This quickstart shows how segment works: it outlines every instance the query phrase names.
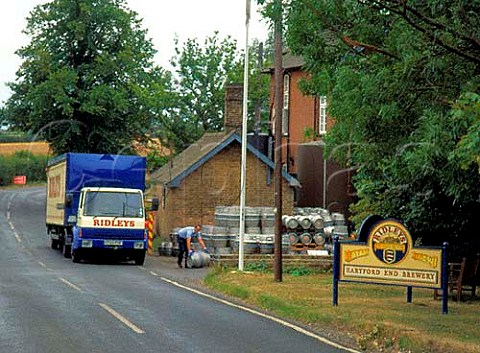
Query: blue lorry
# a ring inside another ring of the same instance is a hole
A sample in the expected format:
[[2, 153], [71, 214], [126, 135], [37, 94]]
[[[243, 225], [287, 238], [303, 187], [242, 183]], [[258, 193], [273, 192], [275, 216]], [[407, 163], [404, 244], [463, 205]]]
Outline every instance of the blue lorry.
[[113, 253], [127, 260], [133, 260], [138, 265], [143, 265], [147, 249], [147, 232], [145, 228], [145, 211], [144, 200], [146, 169], [146, 161], [145, 157], [120, 155], [75, 153], [66, 153], [49, 161], [47, 169], [46, 225], [52, 249], [61, 249], [64, 256], [72, 258], [73, 262], [79, 262], [94, 253]]

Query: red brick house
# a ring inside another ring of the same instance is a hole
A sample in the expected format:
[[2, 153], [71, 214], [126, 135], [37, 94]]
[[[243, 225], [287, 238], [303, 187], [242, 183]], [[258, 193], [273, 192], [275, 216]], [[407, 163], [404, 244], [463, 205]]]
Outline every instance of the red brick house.
[[[336, 162], [330, 159], [325, 160], [323, 153], [324, 147], [323, 138], [334, 124], [334, 120], [327, 115], [327, 108], [328, 100], [326, 96], [307, 96], [300, 90], [300, 82], [309, 78], [308, 74], [303, 68], [304, 62], [301, 57], [293, 56], [287, 53], [283, 57], [283, 100], [282, 133], [282, 163], [287, 171], [298, 179], [303, 187], [297, 189], [296, 202], [299, 207], [324, 207], [333, 212], [341, 212], [348, 215], [348, 205], [355, 200], [355, 193], [351, 183], [352, 172], [339, 166]], [[274, 101], [274, 68], [268, 71], [271, 76], [271, 101]], [[272, 125], [274, 128], [275, 118], [272, 113]]]
[[[238, 206], [240, 202], [241, 148], [241, 134], [243, 86], [227, 86], [225, 104], [225, 127], [223, 132], [205, 133], [200, 140], [192, 144], [170, 162], [151, 174], [151, 180], [156, 186], [156, 191], [160, 201], [160, 205], [156, 220], [156, 234], [166, 238], [174, 228], [196, 224], [214, 224], [214, 214], [216, 206]], [[274, 163], [253, 146], [248, 143], [247, 148], [246, 206], [259, 207], [274, 207]], [[283, 214], [291, 214], [294, 206], [294, 188], [299, 186], [299, 182], [286, 171], [283, 175]]]

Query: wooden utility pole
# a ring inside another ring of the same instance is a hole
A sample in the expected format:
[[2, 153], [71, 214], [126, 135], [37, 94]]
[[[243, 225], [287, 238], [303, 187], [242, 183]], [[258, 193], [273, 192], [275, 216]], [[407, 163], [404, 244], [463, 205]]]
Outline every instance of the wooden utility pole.
[[274, 26], [275, 49], [274, 62], [274, 110], [275, 116], [274, 120], [275, 124], [274, 136], [275, 140], [275, 151], [274, 155], [275, 163], [274, 177], [275, 183], [275, 229], [274, 252], [274, 277], [275, 281], [282, 282], [282, 211], [283, 208], [282, 203], [282, 125], [283, 103], [283, 53], [282, 30], [282, 0], [277, 0], [277, 8]]

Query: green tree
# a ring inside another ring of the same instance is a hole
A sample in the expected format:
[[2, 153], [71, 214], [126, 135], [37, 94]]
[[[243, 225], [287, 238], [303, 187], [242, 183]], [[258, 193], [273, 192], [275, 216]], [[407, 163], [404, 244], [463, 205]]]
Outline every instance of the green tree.
[[[178, 152], [196, 140], [206, 131], [219, 131], [223, 128], [225, 99], [225, 84], [234, 83], [243, 83], [244, 67], [244, 54], [242, 50], [238, 50], [236, 41], [229, 36], [223, 39], [218, 38], [220, 33], [216, 32], [211, 36], [206, 38], [202, 46], [196, 38], [191, 38], [181, 45], [176, 39], [175, 44], [176, 55], [170, 60], [174, 70], [174, 84], [170, 91], [169, 98], [169, 108], [162, 110], [159, 121], [159, 129], [166, 139], [175, 146]], [[268, 62], [268, 57], [258, 58], [260, 43], [257, 39], [249, 51], [249, 110], [248, 114], [251, 130], [253, 127], [255, 114], [259, 114], [261, 121], [268, 121], [268, 107], [269, 83], [267, 75], [260, 75], [261, 70]]]
[[221, 40], [216, 31], [211, 37], [207, 37], [202, 46], [196, 38], [189, 39], [180, 47], [179, 41], [175, 38], [175, 51], [176, 55], [172, 58], [171, 62], [176, 74], [176, 90], [178, 94], [178, 116], [181, 121], [188, 122], [188, 135], [198, 138], [206, 131], [217, 131], [221, 129], [223, 120], [224, 100], [224, 85], [229, 79], [229, 75], [235, 75], [235, 71], [240, 72], [241, 64], [237, 51], [236, 41], [229, 36]]
[[6, 112], [6, 108], [2, 106], [1, 108], [0, 106], [0, 127], [1, 127], [7, 124], [8, 120], [7, 114]]
[[425, 244], [437, 244], [448, 240], [460, 247], [467, 242], [480, 243], [475, 215], [480, 214], [479, 132], [480, 40], [478, 36], [480, 3], [460, 0], [432, 1], [364, 0], [360, 1], [299, 0], [289, 3], [286, 28], [288, 45], [294, 53], [303, 57], [312, 79], [305, 83], [306, 93], [329, 96], [329, 113], [337, 122], [326, 138], [329, 151], [346, 165], [358, 169], [354, 181], [360, 200], [353, 210], [358, 213], [377, 213], [387, 217], [397, 217], [405, 221], [416, 236], [422, 237]]
[[156, 82], [161, 82], [165, 72], [153, 66], [152, 59], [155, 51], [135, 12], [127, 9], [125, 0], [56, 0], [36, 6], [28, 19], [25, 33], [31, 37], [30, 43], [17, 51], [23, 62], [17, 73], [17, 81], [9, 84], [13, 94], [6, 104], [10, 121], [17, 126], [49, 141], [56, 153], [71, 151], [84, 152], [113, 153], [128, 148], [134, 139], [142, 139], [151, 122], [152, 116], [148, 104], [153, 89], [159, 88]]

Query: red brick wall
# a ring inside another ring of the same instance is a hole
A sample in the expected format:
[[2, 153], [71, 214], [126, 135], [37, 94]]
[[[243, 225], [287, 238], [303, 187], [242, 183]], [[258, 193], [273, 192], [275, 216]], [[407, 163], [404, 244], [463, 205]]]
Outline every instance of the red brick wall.
[[[299, 86], [300, 82], [308, 78], [308, 73], [297, 69], [286, 73], [290, 75], [290, 89], [289, 112], [289, 135], [282, 138], [282, 164], [288, 162], [288, 171], [291, 173], [298, 173], [298, 145], [309, 141], [305, 141], [305, 129], [308, 128], [314, 129], [314, 133], [318, 133], [318, 121], [319, 99], [316, 97], [304, 95]], [[273, 102], [274, 96], [274, 76], [272, 73], [271, 77], [270, 94], [271, 104], [274, 108]], [[334, 125], [334, 119], [327, 117], [327, 131]], [[316, 140], [322, 139], [317, 137]]]
[[[157, 218], [156, 231], [162, 237], [167, 237], [173, 228], [196, 224], [214, 224], [214, 212], [216, 206], [238, 206], [240, 202], [240, 173], [241, 149], [239, 144], [234, 144], [226, 148], [199, 168], [185, 179], [179, 188], [167, 189], [163, 208], [162, 199], [162, 190], [160, 186], [158, 193], [160, 200], [160, 207]], [[250, 153], [247, 153], [247, 167], [246, 206], [261, 206], [274, 207], [274, 180], [272, 171], [270, 184], [267, 186], [267, 166]], [[283, 186], [283, 214], [290, 214], [293, 210], [294, 194], [292, 189], [284, 179]]]
[[[290, 74], [289, 117], [289, 135], [282, 138], [282, 165], [288, 161], [288, 173], [298, 174], [298, 178], [301, 183], [305, 183], [304, 188], [298, 189], [297, 202], [299, 206], [306, 207], [322, 206], [323, 200], [323, 184], [322, 179], [318, 177], [318, 173], [322, 174], [323, 164], [323, 151], [315, 151], [315, 155], [310, 154], [309, 157], [322, 161], [322, 169], [318, 170], [318, 165], [313, 166], [305, 161], [299, 167], [299, 149], [302, 153], [302, 148], [312, 152], [307, 146], [298, 147], [303, 143], [311, 141], [305, 141], [305, 128], [313, 129], [314, 133], [318, 134], [318, 127], [319, 97], [305, 96], [299, 86], [301, 81], [308, 78], [308, 74], [300, 69], [289, 69], [285, 74]], [[348, 205], [353, 202], [355, 193], [351, 184], [351, 174], [338, 176], [336, 172], [338, 168], [330, 161], [327, 168], [327, 180], [335, 180], [329, 184], [329, 195], [327, 195], [327, 204], [330, 209], [343, 212], [348, 215]], [[275, 76], [271, 73], [270, 92], [271, 106], [274, 107], [274, 94]], [[332, 117], [327, 116], [327, 132], [334, 125], [335, 121]], [[317, 172], [309, 180], [309, 175]], [[315, 141], [322, 138], [314, 136]]]
[[290, 89], [289, 112], [289, 132], [288, 137], [284, 137], [282, 142], [284, 147], [282, 151], [283, 163], [287, 162], [287, 157], [288, 159], [289, 172], [293, 173], [297, 173], [298, 159], [298, 145], [305, 142], [305, 128], [315, 128], [315, 121], [318, 110], [314, 107], [317, 101], [313, 96], [306, 96], [300, 91], [299, 84], [301, 80], [307, 77], [306, 73], [299, 71], [295, 71], [290, 73]]

